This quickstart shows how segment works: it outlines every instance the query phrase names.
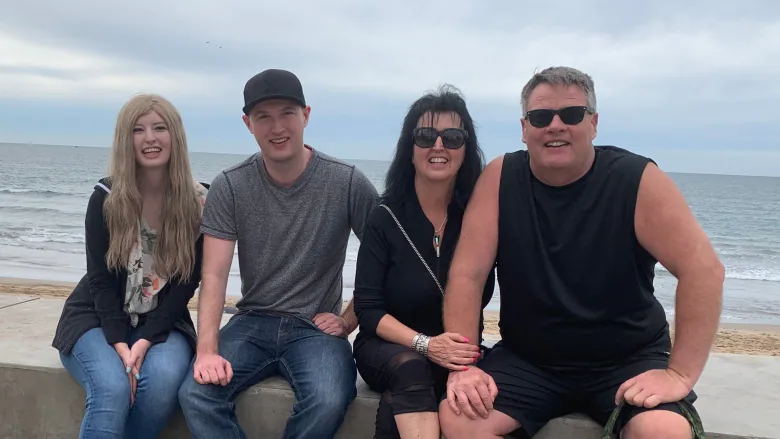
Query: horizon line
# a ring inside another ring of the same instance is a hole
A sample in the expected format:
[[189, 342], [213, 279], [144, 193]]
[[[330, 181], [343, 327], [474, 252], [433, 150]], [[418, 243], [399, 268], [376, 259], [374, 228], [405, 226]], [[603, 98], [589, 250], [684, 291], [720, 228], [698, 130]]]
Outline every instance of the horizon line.
[[[49, 147], [67, 147], [105, 149], [110, 149], [110, 146], [81, 145], [63, 144], [45, 144], [29, 142], [12, 142], [0, 141], [0, 146], [7, 145], [29, 145]], [[723, 176], [743, 177], [754, 178], [780, 178], [780, 176], [764, 175], [729, 174], [698, 172], [664, 171], [669, 174], [686, 175], [700, 175]], [[223, 152], [216, 152], [206, 151], [190, 150], [189, 153], [224, 155], [247, 157], [247, 153]], [[381, 162], [390, 163], [392, 160], [366, 159], [349, 158], [341, 157], [345, 160], [371, 162]]]

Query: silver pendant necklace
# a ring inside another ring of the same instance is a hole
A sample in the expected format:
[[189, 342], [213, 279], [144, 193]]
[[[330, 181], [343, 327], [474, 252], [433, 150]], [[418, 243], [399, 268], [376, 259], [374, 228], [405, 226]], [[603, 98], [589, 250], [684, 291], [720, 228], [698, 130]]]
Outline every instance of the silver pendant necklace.
[[437, 259], [440, 255], [441, 237], [440, 233], [444, 226], [447, 220], [448, 216], [448, 214], [447, 214], [439, 228], [434, 232], [433, 241], [434, 247], [436, 251], [437, 257]]

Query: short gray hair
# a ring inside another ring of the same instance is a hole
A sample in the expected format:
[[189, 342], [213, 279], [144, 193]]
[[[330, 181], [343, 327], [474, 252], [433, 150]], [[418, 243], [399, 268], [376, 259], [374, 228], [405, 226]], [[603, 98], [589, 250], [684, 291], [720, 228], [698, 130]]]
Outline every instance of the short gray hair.
[[527, 112], [530, 95], [535, 88], [541, 84], [560, 85], [568, 86], [573, 85], [578, 87], [582, 90], [586, 97], [586, 104], [591, 112], [596, 112], [597, 107], [594, 83], [592, 78], [587, 74], [574, 68], [561, 66], [547, 68], [537, 73], [527, 82], [522, 91], [521, 98], [523, 115]]

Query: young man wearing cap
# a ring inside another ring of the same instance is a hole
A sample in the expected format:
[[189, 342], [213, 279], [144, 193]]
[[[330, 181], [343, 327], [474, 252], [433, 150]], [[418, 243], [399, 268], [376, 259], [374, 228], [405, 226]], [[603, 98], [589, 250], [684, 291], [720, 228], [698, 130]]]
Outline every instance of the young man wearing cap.
[[[336, 433], [356, 392], [356, 372], [348, 336], [358, 324], [350, 303], [342, 314], [342, 272], [350, 230], [361, 239], [365, 219], [379, 196], [371, 182], [356, 168], [305, 145], [302, 135], [310, 114], [298, 77], [288, 71], [269, 69], [248, 80], [244, 90], [244, 122], [260, 146], [260, 152], [221, 172], [213, 181], [203, 214], [204, 254], [198, 313], [198, 346], [192, 370], [180, 389], [179, 398], [190, 431], [194, 439], [246, 437], [236, 418], [233, 404], [238, 394], [267, 377], [281, 374], [291, 385], [297, 398], [284, 432], [284, 438], [332, 438]], [[225, 299], [226, 285], [236, 242], [242, 285], [236, 313], [220, 332], [219, 327]]]

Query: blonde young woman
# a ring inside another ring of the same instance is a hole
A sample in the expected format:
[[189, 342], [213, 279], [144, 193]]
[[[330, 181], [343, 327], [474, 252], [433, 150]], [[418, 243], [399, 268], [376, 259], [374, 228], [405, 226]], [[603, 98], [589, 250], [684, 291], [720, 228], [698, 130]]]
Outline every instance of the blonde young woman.
[[187, 306], [200, 282], [202, 239], [199, 230], [202, 209], [208, 186], [194, 181], [191, 173], [185, 134], [180, 115], [170, 102], [158, 95], [139, 95], [127, 102], [119, 112], [111, 154], [110, 175], [97, 183], [88, 204], [85, 221], [87, 272], [66, 301], [53, 342], [64, 366], [86, 391], [86, 407], [79, 438], [154, 438], [165, 426], [177, 407], [177, 392], [192, 359], [196, 341], [194, 327]]

